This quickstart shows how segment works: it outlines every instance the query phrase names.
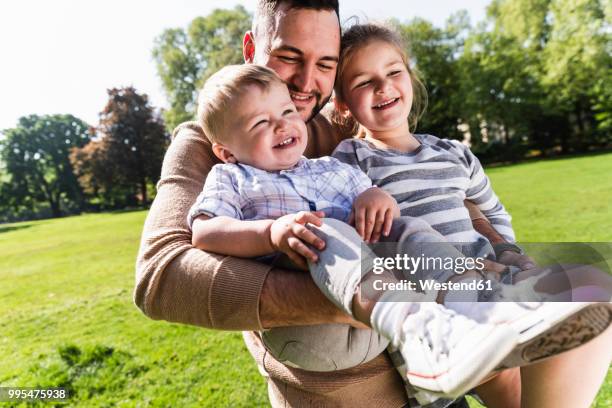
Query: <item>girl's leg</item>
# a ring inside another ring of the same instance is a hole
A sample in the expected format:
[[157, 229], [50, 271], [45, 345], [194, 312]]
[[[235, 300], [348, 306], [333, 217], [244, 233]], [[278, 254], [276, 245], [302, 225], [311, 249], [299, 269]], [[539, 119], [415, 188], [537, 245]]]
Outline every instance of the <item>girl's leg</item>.
[[607, 374], [612, 356], [612, 327], [609, 327], [606, 331], [591, 341], [580, 347], [533, 365], [517, 368], [502, 371], [493, 378], [478, 386], [475, 390], [489, 408], [548, 408], [573, 408], [590, 407]]
[[539, 363], [521, 368], [522, 394], [522, 408], [583, 408], [590, 407], [608, 371], [612, 357], [612, 327], [608, 327], [602, 334], [582, 346]]
[[487, 380], [474, 389], [478, 395], [483, 401], [488, 408], [521, 408], [521, 381], [520, 368], [516, 368], [508, 369], [495, 374], [492, 378]]

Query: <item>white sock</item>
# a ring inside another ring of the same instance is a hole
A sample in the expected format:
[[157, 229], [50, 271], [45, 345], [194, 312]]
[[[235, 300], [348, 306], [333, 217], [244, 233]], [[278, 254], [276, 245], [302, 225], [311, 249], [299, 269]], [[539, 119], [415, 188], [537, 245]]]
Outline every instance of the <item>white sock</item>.
[[373, 329], [377, 332], [388, 338], [392, 344], [397, 345], [397, 336], [401, 333], [401, 328], [408, 315], [414, 312], [419, 306], [420, 302], [407, 302], [405, 296], [397, 292], [390, 291], [384, 293], [373, 308], [370, 319]]

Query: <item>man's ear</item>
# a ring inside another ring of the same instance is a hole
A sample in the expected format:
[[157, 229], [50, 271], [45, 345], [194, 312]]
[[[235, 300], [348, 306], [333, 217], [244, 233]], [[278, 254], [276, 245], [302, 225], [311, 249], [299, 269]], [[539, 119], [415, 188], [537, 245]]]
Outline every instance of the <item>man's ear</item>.
[[253, 63], [255, 54], [255, 44], [254, 35], [252, 31], [247, 31], [244, 36], [243, 41], [243, 56], [246, 63]]
[[213, 142], [212, 147], [213, 152], [217, 158], [226, 163], [237, 163], [236, 159], [231, 152], [227, 147], [219, 143], [214, 143]]

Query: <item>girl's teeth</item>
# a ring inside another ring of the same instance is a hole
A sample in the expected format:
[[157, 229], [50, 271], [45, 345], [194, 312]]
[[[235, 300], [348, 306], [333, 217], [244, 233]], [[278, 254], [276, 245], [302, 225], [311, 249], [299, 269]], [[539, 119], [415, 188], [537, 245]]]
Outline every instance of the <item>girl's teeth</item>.
[[390, 104], [394, 102], [398, 98], [394, 98], [394, 99], [388, 101], [374, 106], [377, 108], [382, 107]]

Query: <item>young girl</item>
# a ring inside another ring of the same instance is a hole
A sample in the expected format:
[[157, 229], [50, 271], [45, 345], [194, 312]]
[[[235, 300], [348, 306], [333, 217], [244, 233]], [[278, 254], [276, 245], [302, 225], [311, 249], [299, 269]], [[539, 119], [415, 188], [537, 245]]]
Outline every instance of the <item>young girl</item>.
[[[424, 88], [411, 68], [400, 37], [390, 29], [377, 25], [354, 25], [343, 34], [335, 89], [336, 105], [340, 118], [349, 123], [353, 120], [357, 122], [356, 138], [345, 140], [337, 147], [333, 157], [359, 168], [369, 176], [374, 184], [384, 189], [398, 201], [402, 216], [421, 217], [451, 242], [463, 243], [460, 249], [466, 255], [482, 254], [488, 246], [486, 239], [473, 229], [469, 215], [463, 203], [465, 198], [475, 203], [496, 229], [509, 242], [514, 242], [514, 235], [508, 214], [494, 193], [480, 163], [467, 147], [457, 141], [441, 139], [434, 136], [413, 134], [417, 120], [424, 110], [426, 97]], [[545, 385], [553, 387], [563, 381], [568, 385], [567, 376], [572, 360], [580, 352], [576, 351], [552, 358], [553, 363], [542, 363], [522, 368], [522, 377], [531, 379], [528, 390], [523, 390], [522, 406], [559, 406], [562, 396], [544, 392]], [[503, 395], [507, 385], [518, 378], [516, 371], [477, 388], [479, 394], [493, 406], [514, 406], [520, 403], [521, 396]], [[601, 370], [588, 373], [588, 387], [574, 387], [571, 391], [572, 406], [588, 406], [605, 372]], [[583, 348], [581, 356], [593, 363], [597, 357]], [[368, 241], [376, 241], [378, 236], [362, 238]], [[459, 304], [447, 303], [447, 307], [460, 308]], [[398, 370], [406, 372], [399, 362]], [[559, 367], [565, 368], [565, 372], [558, 371]], [[461, 307], [474, 307], [464, 303]]]

